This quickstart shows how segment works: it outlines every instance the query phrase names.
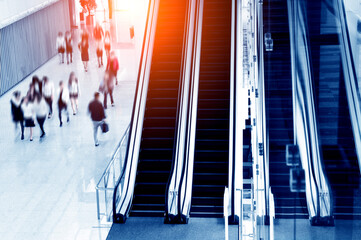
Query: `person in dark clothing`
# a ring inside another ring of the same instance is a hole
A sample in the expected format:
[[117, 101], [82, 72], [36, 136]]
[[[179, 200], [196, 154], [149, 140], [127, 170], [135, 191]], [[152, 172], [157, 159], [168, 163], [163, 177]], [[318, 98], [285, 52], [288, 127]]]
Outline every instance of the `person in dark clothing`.
[[99, 100], [99, 98], [100, 94], [97, 92], [95, 92], [94, 96], [94, 100], [93, 100], [89, 103], [88, 110], [91, 116], [91, 117], [93, 124], [93, 134], [95, 146], [99, 146], [98, 135], [98, 128], [101, 127], [104, 122], [105, 117], [106, 119], [105, 112], [103, 106]]
[[111, 105], [114, 106], [113, 92], [114, 88], [114, 80], [107, 71], [106, 73], [105, 71], [104, 82], [104, 100], [103, 105], [104, 103], [104, 108], [107, 109], [107, 95], [109, 94], [111, 102]]
[[21, 99], [21, 95], [20, 91], [15, 91], [11, 100], [10, 101], [11, 105], [11, 109], [14, 125], [15, 123], [15, 131], [20, 123], [21, 131], [21, 140], [25, 139], [24, 138], [24, 118], [23, 113], [21, 107], [21, 105], [23, 101], [23, 99]]

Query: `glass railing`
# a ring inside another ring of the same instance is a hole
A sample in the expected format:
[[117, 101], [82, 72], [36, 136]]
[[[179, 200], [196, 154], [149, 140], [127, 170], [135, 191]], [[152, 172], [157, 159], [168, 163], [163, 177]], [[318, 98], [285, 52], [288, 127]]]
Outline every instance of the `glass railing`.
[[144, 38], [141, 55], [134, 101], [131, 121], [129, 129], [126, 153], [123, 170], [114, 190], [112, 212], [113, 210], [113, 222], [118, 223], [125, 222], [129, 212], [133, 196], [139, 152], [144, 116], [146, 102], [147, 92], [149, 81], [151, 62], [152, 58], [157, 18], [159, 4], [159, 0], [150, 0], [148, 8], [148, 15], [145, 28]]
[[319, 130], [317, 120], [316, 120], [314, 87], [312, 71], [309, 39], [307, 21], [306, 6], [304, 1], [296, 0], [288, 0], [288, 7], [290, 34], [290, 40], [292, 71], [293, 100], [294, 138], [294, 145], [298, 145], [301, 165], [304, 171], [305, 179], [305, 191], [309, 216], [312, 224], [316, 225], [322, 222], [325, 224], [332, 224], [332, 205], [331, 190], [325, 174], [322, 162], [322, 155], [319, 138]]
[[339, 36], [342, 61], [345, 83], [351, 122], [353, 130], [354, 139], [360, 171], [361, 171], [361, 94], [360, 90], [361, 82], [361, 57], [360, 50], [361, 52], [360, 43], [361, 39], [360, 35], [361, 29], [361, 6], [359, 1], [351, 0], [335, 0], [335, 10], [340, 26]]
[[[96, 186], [97, 215], [98, 219], [105, 223], [112, 221], [113, 207], [113, 200], [114, 190], [118, 181], [122, 175], [125, 159], [126, 153], [129, 137], [129, 124], [125, 132], [115, 150], [109, 163], [101, 177]], [[104, 220], [100, 218], [103, 216]]]

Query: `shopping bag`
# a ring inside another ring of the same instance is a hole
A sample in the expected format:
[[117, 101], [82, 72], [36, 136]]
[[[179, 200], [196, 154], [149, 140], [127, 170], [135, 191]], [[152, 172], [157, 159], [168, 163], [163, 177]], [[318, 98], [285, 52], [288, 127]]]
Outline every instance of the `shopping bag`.
[[109, 125], [105, 122], [103, 122], [102, 127], [102, 131], [103, 133], [107, 133], [109, 130]]

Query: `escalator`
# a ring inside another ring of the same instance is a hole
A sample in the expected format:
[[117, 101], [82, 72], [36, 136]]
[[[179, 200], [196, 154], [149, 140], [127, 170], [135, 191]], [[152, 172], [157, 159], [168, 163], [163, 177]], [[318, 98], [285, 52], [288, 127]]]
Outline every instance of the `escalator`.
[[228, 185], [229, 134], [230, 90], [230, 56], [231, 34], [231, 0], [204, 0], [203, 22], [200, 64], [197, 121], [194, 166], [193, 177], [192, 200], [190, 212], [190, 217], [222, 217], [223, 211], [223, 199], [224, 187]]
[[[353, 133], [350, 117], [350, 111], [348, 102], [343, 69], [343, 65], [339, 37], [339, 28], [337, 16], [332, 8], [333, 4], [325, 4], [309, 1], [307, 12], [309, 21], [308, 26], [310, 30], [310, 40], [312, 48], [313, 70], [315, 78], [316, 94], [316, 110], [320, 132], [321, 146], [325, 168], [331, 187], [333, 195], [333, 213], [336, 219], [352, 219], [361, 217], [360, 196], [359, 188], [360, 180], [360, 175]], [[329, 16], [326, 20], [321, 18], [321, 12], [325, 13]]]
[[264, 33], [270, 32], [274, 41], [273, 51], [264, 51], [264, 58], [265, 87], [266, 101], [266, 106], [267, 128], [269, 132], [269, 171], [270, 185], [274, 194], [276, 218], [308, 218], [308, 214], [305, 193], [293, 193], [290, 191], [289, 174], [289, 168], [286, 164], [285, 157], [286, 144], [293, 144], [293, 124], [292, 91], [291, 60], [290, 46], [289, 25], [287, 7], [287, 1], [281, 0], [263, 0], [264, 24]]
[[176, 115], [181, 65], [184, 29], [186, 14], [186, 0], [160, 0], [154, 46], [144, 119], [138, 164], [132, 207], [130, 212], [130, 216], [163, 216], [165, 209], [165, 201], [166, 185], [171, 171], [176, 120]]

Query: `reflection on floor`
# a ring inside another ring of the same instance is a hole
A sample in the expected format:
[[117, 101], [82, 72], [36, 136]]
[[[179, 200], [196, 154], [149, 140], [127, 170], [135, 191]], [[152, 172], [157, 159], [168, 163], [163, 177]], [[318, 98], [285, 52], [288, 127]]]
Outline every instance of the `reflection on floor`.
[[[307, 219], [298, 219], [296, 222], [296, 239], [301, 240], [356, 240], [360, 239], [361, 233], [361, 220], [335, 220], [335, 227], [312, 227]], [[293, 219], [276, 219], [274, 229], [274, 240], [290, 240], [294, 239], [294, 229], [293, 231], [294, 224]]]
[[[75, 49], [73, 64], [65, 64], [59, 65], [58, 58], [54, 57], [17, 86], [0, 98], [0, 122], [1, 126], [0, 133], [0, 211], [2, 215], [0, 219], [0, 239], [62, 239], [106, 239], [110, 226], [100, 225], [97, 220], [95, 186], [101, 175], [107, 165], [114, 150], [129, 123], [132, 107], [138, 69], [139, 54], [143, 35], [139, 33], [131, 48], [116, 49], [120, 67], [118, 76], [119, 82], [114, 91], [115, 107], [108, 107], [106, 113], [110, 128], [109, 132], [100, 136], [100, 146], [96, 148], [93, 141], [91, 120], [87, 112], [88, 103], [93, 97], [94, 92], [98, 90], [99, 84], [104, 72], [104, 68], [97, 68], [95, 50], [91, 48], [90, 53], [89, 72], [84, 72], [79, 52]], [[70, 115], [70, 123], [64, 123], [62, 128], [59, 127], [58, 113], [55, 100], [54, 105], [55, 113], [53, 117], [45, 122], [46, 138], [39, 140], [40, 131], [37, 125], [34, 131], [34, 142], [29, 142], [29, 131], [25, 132], [25, 140], [21, 141], [19, 132], [15, 133], [10, 112], [10, 98], [14, 90], [20, 90], [24, 96], [27, 92], [32, 76], [36, 75], [42, 78], [45, 74], [54, 83], [57, 90], [60, 79], [67, 82], [71, 70], [75, 72], [80, 82], [81, 94], [79, 100], [79, 112], [76, 116]], [[137, 31], [141, 32], [141, 26], [145, 24], [141, 22]]]
[[[163, 218], [150, 218], [130, 217], [125, 224], [114, 224], [111, 229], [109, 234], [107, 240], [117, 240], [122, 239], [143, 240], [147, 239], [158, 240], [164, 239], [181, 240], [215, 240], [224, 239], [224, 220], [211, 218], [191, 218], [188, 224], [182, 225], [171, 225], [163, 224]], [[303, 240], [356, 240], [360, 239], [361, 233], [361, 221], [341, 220], [335, 220], [335, 227], [312, 227], [307, 219], [298, 219], [296, 223], [296, 239], [294, 236], [293, 219], [275, 219], [274, 234], [273, 240], [290, 240], [294, 239]], [[232, 225], [229, 228], [229, 239], [238, 239], [238, 226]], [[244, 226], [244, 232], [247, 231], [246, 226]], [[252, 239], [244, 237], [243, 239]]]

